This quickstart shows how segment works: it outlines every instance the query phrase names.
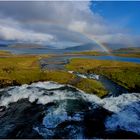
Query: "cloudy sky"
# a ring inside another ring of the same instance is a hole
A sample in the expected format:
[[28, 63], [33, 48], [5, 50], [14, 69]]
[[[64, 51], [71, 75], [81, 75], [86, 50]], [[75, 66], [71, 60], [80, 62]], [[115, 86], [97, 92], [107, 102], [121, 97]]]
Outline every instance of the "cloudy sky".
[[59, 2], [51, 1], [53, 2], [48, 1], [40, 2], [42, 1], [30, 2], [26, 1], [4, 2], [0, 1], [0, 40], [14, 40], [38, 43], [53, 44], [57, 45], [59, 47], [67, 46], [71, 46], [79, 44], [83, 44], [93, 42], [95, 40], [101, 43], [109, 43], [118, 44], [135, 45], [140, 44], [140, 27], [139, 29], [140, 21], [140, 2], [106, 2], [76, 1], [78, 2], [70, 1], [57, 1]]

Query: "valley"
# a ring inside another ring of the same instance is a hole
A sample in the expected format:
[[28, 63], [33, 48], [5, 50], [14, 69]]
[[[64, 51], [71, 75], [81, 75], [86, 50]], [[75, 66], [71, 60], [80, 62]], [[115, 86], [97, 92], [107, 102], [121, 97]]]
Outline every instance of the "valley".
[[[111, 56], [109, 61], [106, 57], [102, 58], [108, 60], [103, 60], [90, 55], [75, 54], [63, 54], [59, 55], [53, 54], [12, 54], [6, 51], [1, 51], [0, 64], [0, 127], [1, 131], [0, 138], [75, 138], [139, 138], [140, 134], [138, 116], [137, 112], [139, 112], [139, 90], [140, 84], [139, 78], [140, 60], [137, 58], [136, 62], [132, 62], [131, 58], [127, 60], [122, 59], [118, 61]], [[123, 121], [127, 117], [127, 113], [132, 113], [136, 116], [132, 121], [127, 120]], [[130, 123], [133, 124], [137, 123], [137, 126], [133, 127]], [[113, 121], [118, 122], [112, 125]], [[102, 57], [101, 55], [96, 57]], [[27, 126], [26, 122], [29, 122]]]

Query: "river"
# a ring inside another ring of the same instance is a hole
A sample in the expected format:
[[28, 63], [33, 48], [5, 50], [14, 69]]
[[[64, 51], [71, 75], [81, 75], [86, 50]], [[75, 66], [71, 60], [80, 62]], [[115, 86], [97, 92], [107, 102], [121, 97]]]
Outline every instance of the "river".
[[[40, 60], [40, 65], [42, 70], [46, 70], [44, 69], [51, 70], [65, 70], [65, 65], [68, 64], [70, 59], [73, 58], [87, 58], [94, 59], [94, 56], [56, 56], [54, 57], [48, 58], [44, 58]], [[94, 74], [88, 75], [81, 74], [75, 73], [73, 73], [80, 77], [88, 78], [97, 80], [101, 82], [107, 90], [109, 94], [109, 96], [113, 94], [115, 96], [120, 95], [122, 93], [127, 93], [128, 91], [123, 87], [112, 81], [106, 77], [104, 76], [99, 75], [99, 78], [97, 79], [95, 78], [97, 75], [93, 73]], [[110, 59], [113, 57], [108, 56], [107, 58], [111, 58]], [[103, 56], [101, 57], [100, 55], [100, 58], [104, 57]]]
[[[91, 139], [126, 138], [140, 138], [140, 93], [129, 93], [108, 79], [99, 75], [94, 74], [90, 75], [81, 75], [80, 73], [76, 73], [78, 77], [92, 78], [101, 81], [105, 86], [110, 93], [109, 95], [101, 99], [95, 95], [88, 94], [76, 88], [69, 85], [64, 85], [57, 83], [49, 81], [50, 82], [41, 82], [33, 83], [29, 85], [14, 86], [1, 89], [0, 90], [0, 138], [18, 138], [18, 139], [22, 138], [55, 139], [55, 138], [60, 139]], [[59, 59], [49, 58], [51, 59], [42, 59], [40, 62], [42, 69], [48, 68], [53, 69], [57, 68], [59, 69], [63, 69], [65, 64], [68, 63], [70, 57], [66, 57], [63, 59], [59, 57]], [[53, 64], [51, 63], [53, 59]]]
[[[77, 51], [71, 50], [55, 49], [39, 48], [17, 48], [19, 49], [15, 48], [5, 47], [0, 47], [0, 50], [6, 50], [12, 53], [13, 54], [51, 54], [62, 55], [66, 53], [73, 53]], [[80, 58], [88, 58], [92, 59], [105, 60], [114, 60], [127, 62], [140, 63], [140, 58], [122, 57], [118, 56], [112, 56], [114, 55], [110, 56], [89, 56], [85, 55], [84, 57], [84, 55], [82, 56], [81, 54]], [[76, 57], [75, 58], [80, 57], [78, 56], [65, 56], [63, 57], [58, 58], [61, 59], [68, 59]]]
[[0, 90], [0, 138], [48, 138], [46, 139], [62, 138], [82, 139], [93, 138], [140, 138], [140, 99], [140, 93], [128, 93], [120, 95], [116, 97], [106, 97], [102, 99], [94, 95], [88, 94], [69, 85], [62, 85], [57, 83], [51, 82], [39, 82], [28, 85], [16, 86], [5, 88]]

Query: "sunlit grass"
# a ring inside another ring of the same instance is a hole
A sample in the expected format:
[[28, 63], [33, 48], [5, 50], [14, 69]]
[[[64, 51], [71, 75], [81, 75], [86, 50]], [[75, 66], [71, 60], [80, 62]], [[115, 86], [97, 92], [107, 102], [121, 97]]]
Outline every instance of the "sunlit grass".
[[140, 66], [139, 64], [123, 62], [114, 61], [104, 60], [95, 60], [85, 59], [79, 58], [81, 59], [73, 59], [69, 62], [71, 63], [66, 66], [66, 68], [69, 70], [71, 70], [83, 73], [95, 73], [107, 76], [109, 78], [114, 81], [120, 85], [124, 86], [126, 88], [130, 91], [140, 91]]
[[8, 51], [2, 50], [0, 50], [0, 57], [6, 56], [10, 56], [12, 54]]
[[140, 52], [136, 52], [138, 53], [121, 53], [123, 54], [119, 53], [114, 54], [114, 55], [124, 57], [133, 57], [140, 58]]
[[79, 78], [73, 74], [71, 74], [66, 71], [51, 71], [45, 70], [47, 71], [43, 71], [40, 69], [39, 60], [43, 57], [47, 57], [46, 55], [40, 56], [42, 55], [17, 55], [13, 56], [0, 58], [0, 87], [4, 87], [16, 85], [27, 84], [31, 84], [32, 82], [43, 81], [52, 81], [57, 82], [63, 84], [69, 84], [74, 86], [88, 93], [96, 94], [97, 95], [101, 97], [107, 94], [106, 90], [105, 89], [100, 82], [93, 80]]
[[[11, 83], [15, 83], [19, 84], [30, 83], [39, 79], [40, 68], [39, 67], [38, 62], [38, 58], [36, 57], [31, 56], [29, 57], [20, 57], [16, 56], [14, 57], [8, 57], [0, 58], [0, 72], [1, 86], [6, 86]], [[3, 79], [3, 83], [2, 81]]]
[[47, 71], [43, 73], [43, 78], [41, 78], [41, 79], [49, 81], [53, 81], [63, 84], [69, 84], [74, 86], [86, 92], [87, 93], [95, 94], [100, 97], [101, 97], [107, 94], [107, 92], [103, 86], [99, 81], [88, 79], [79, 78], [73, 74], [69, 73], [65, 71]]

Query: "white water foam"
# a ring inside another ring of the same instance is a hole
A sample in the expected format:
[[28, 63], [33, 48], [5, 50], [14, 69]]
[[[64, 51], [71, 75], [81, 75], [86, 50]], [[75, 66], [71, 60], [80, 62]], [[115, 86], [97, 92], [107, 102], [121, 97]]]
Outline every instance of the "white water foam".
[[32, 87], [37, 87], [47, 89], [54, 89], [59, 88], [64, 86], [64, 85], [56, 83], [57, 82], [53, 82], [49, 81], [50, 82], [41, 82], [33, 83], [29, 86]]
[[[33, 101], [38, 100], [37, 103], [40, 104], [48, 104], [46, 103], [67, 99], [75, 99], [81, 97], [80, 95], [80, 91], [77, 90], [77, 93], [75, 93], [71, 91], [62, 90], [62, 91], [57, 88], [64, 87], [66, 86], [64, 85], [58, 84], [51, 82], [37, 82], [39, 83], [34, 83], [30, 85], [25, 85], [27, 84], [20, 86], [16, 86], [13, 88], [9, 89], [2, 89], [2, 91], [6, 91], [7, 92], [9, 96], [7, 96], [3, 95], [0, 100], [0, 106], [4, 106], [8, 107], [9, 104], [15, 102], [16, 102], [21, 99], [25, 99], [28, 98], [30, 102], [35, 102]], [[53, 89], [53, 91], [48, 91], [51, 89]]]
[[120, 129], [128, 131], [131, 131], [140, 134], [140, 94], [138, 93], [131, 93], [129, 94], [123, 94], [117, 97], [112, 97], [103, 99], [104, 105], [105, 108], [109, 110], [114, 112], [116, 114], [114, 114], [110, 117], [108, 117], [105, 123], [106, 128], [109, 130], [115, 130]]
[[77, 76], [85, 79], [90, 78], [90, 79], [99, 80], [100, 75], [94, 74], [87, 74], [89, 75], [78, 73], [76, 71], [76, 73], [73, 71], [67, 71], [70, 73], [75, 73], [76, 76], [77, 74]]
[[140, 102], [138, 103], [134, 103], [124, 107], [123, 108], [121, 111], [116, 114], [115, 114], [110, 117], [108, 117], [105, 123], [107, 129], [110, 130], [115, 130], [120, 129], [134, 132], [140, 134]]
[[82, 78], [86, 78], [85, 79], [87, 78], [96, 80], [100, 80], [99, 79], [100, 76], [96, 74], [88, 74], [88, 75], [77, 73], [76, 75]]
[[105, 98], [102, 100], [105, 108], [109, 110], [114, 112], [118, 112], [123, 109], [126, 105], [129, 105], [135, 102], [140, 101], [140, 93], [126, 93], [128, 94], [123, 94], [117, 97], [111, 97]]
[[[82, 91], [77, 89], [75, 92], [71, 90], [59, 90], [59, 88], [64, 87], [66, 86], [64, 85], [63, 85], [51, 82], [37, 82], [39, 83], [34, 83], [30, 85], [14, 86], [16, 87], [1, 89], [0, 91], [2, 92], [6, 91], [7, 94], [8, 92], [8, 96], [2, 95], [0, 101], [0, 106], [7, 106], [7, 108], [10, 103], [16, 102], [21, 99], [26, 98], [28, 98], [30, 102], [34, 102], [37, 98], [37, 103], [40, 104], [46, 104], [52, 102], [64, 100], [69, 99], [82, 99], [89, 102], [102, 106], [108, 110], [109, 110], [115, 113], [114, 114], [106, 119], [105, 123], [106, 129], [112, 130], [121, 129], [134, 132], [138, 134], [140, 134], [140, 93], [131, 93], [123, 94], [117, 97], [109, 97], [102, 99], [101, 99], [95, 95], [87, 94]], [[46, 126], [48, 126], [52, 127], [57, 124], [57, 122], [66, 120], [75, 119], [76, 118], [68, 118], [68, 114], [67, 116], [65, 109], [64, 111], [62, 106], [61, 108], [60, 106], [59, 110], [53, 111], [54, 115], [49, 115], [44, 118], [43, 123], [48, 125]], [[47, 123], [46, 120], [51, 120]], [[52, 124], [53, 120], [55, 124]], [[76, 119], [80, 119], [80, 117], [78, 118]], [[53, 117], [52, 116], [55, 116], [55, 118]], [[52, 91], [49, 90], [51, 89]]]

